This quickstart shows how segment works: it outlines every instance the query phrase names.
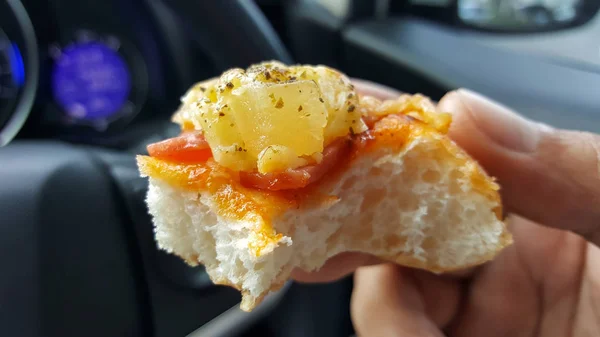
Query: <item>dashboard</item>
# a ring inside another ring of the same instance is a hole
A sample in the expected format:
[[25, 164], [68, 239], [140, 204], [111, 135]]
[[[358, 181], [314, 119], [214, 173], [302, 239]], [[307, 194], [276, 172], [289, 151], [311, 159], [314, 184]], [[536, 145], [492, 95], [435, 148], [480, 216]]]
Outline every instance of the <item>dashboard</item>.
[[55, 138], [81, 143], [121, 148], [132, 147], [132, 139], [140, 139], [140, 132], [149, 135], [156, 131], [146, 125], [169, 118], [182, 92], [192, 83], [191, 79], [206, 77], [215, 71], [204, 62], [199, 68], [188, 67], [182, 55], [195, 55], [188, 47], [185, 34], [181, 33], [167, 9], [143, 0], [121, 1], [101, 1], [53, 0], [45, 2], [32, 0], [8, 0], [0, 3], [0, 114], [1, 144], [4, 145], [17, 135], [24, 139]]

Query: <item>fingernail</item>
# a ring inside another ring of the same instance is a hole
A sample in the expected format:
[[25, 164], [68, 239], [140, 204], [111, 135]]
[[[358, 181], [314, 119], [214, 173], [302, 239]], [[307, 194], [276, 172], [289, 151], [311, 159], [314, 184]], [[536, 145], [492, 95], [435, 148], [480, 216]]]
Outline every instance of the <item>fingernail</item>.
[[466, 89], [459, 89], [453, 98], [459, 100], [462, 105], [480, 131], [487, 135], [494, 142], [503, 147], [520, 152], [531, 152], [536, 149], [543, 134], [551, 129], [549, 126], [532, 121], [514, 112], [505, 106], [481, 95]]

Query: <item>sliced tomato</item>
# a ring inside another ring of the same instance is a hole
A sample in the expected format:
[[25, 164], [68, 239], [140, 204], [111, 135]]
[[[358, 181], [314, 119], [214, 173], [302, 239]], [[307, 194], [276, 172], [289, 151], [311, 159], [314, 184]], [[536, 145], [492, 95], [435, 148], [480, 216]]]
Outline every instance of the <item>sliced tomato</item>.
[[263, 174], [256, 172], [240, 172], [240, 181], [243, 186], [276, 191], [303, 188], [323, 177], [329, 171], [344, 157], [350, 154], [352, 146], [352, 142], [349, 136], [335, 141], [324, 149], [322, 161], [318, 164], [306, 166], [281, 172]]
[[192, 164], [204, 162], [213, 156], [208, 144], [201, 131], [188, 131], [179, 136], [156, 143], [148, 145], [147, 149], [150, 156], [159, 159], [172, 162]]

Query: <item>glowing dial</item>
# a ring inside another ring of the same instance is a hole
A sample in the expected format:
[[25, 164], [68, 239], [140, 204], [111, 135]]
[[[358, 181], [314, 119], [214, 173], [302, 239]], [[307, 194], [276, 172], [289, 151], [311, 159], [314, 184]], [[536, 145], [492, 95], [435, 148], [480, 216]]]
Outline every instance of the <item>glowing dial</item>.
[[99, 42], [85, 42], [71, 45], [62, 50], [56, 61], [52, 76], [52, 88], [54, 99], [68, 116], [75, 119], [91, 120], [108, 119], [119, 112], [127, 100], [131, 90], [131, 78], [127, 64], [117, 52], [104, 44]]

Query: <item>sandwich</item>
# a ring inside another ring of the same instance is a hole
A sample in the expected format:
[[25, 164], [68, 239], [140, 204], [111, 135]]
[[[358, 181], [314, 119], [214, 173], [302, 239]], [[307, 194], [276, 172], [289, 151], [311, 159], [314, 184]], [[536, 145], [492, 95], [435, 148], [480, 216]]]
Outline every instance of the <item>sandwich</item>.
[[361, 95], [343, 73], [325, 66], [295, 65], [289, 66], [275, 62], [264, 62], [245, 69], [232, 69], [215, 78], [195, 84], [186, 93], [172, 119], [182, 130], [178, 136], [148, 146], [148, 155], [136, 156], [141, 176], [150, 179], [146, 202], [152, 218], [158, 247], [180, 257], [192, 266], [203, 265], [214, 283], [236, 287], [242, 294], [241, 310], [252, 311], [268, 293], [282, 287], [295, 267], [308, 272], [319, 269], [329, 258], [344, 252], [362, 252], [399, 265], [441, 273], [477, 266], [492, 259], [504, 248], [512, 243], [512, 237], [503, 221], [499, 185], [464, 151], [446, 135], [453, 117], [437, 109], [435, 103], [425, 96], [404, 94], [388, 101]]

